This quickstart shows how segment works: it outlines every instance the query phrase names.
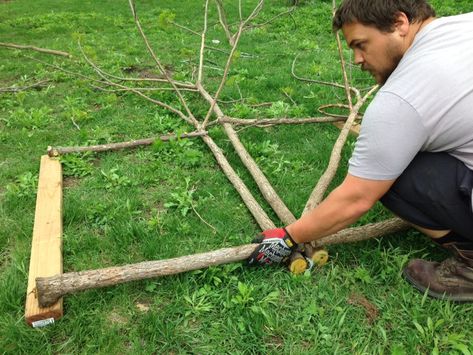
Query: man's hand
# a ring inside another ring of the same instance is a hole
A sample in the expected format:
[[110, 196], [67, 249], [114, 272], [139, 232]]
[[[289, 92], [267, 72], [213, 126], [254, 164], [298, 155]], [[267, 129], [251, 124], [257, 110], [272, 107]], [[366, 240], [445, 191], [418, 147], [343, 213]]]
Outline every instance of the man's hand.
[[259, 247], [253, 252], [247, 260], [247, 265], [251, 266], [258, 265], [269, 265], [275, 263], [285, 262], [291, 254], [297, 247], [297, 245], [284, 227], [262, 231], [262, 237], [256, 239], [252, 242], [260, 243]]

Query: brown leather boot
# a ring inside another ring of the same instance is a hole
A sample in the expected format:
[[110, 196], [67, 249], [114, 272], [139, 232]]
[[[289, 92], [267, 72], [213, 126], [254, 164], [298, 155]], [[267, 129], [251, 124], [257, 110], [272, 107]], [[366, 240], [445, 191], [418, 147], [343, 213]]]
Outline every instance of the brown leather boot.
[[473, 260], [458, 260], [454, 258], [450, 258], [440, 263], [426, 261], [419, 259], [415, 259], [410, 261], [403, 271], [406, 280], [423, 293], [427, 290], [428, 295], [432, 297], [459, 302], [473, 302]]

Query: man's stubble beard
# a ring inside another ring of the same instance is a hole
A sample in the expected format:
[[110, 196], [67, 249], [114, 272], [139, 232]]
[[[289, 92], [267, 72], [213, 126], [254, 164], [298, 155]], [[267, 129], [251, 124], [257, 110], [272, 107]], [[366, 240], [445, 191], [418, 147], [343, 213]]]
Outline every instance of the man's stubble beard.
[[389, 65], [388, 65], [379, 72], [377, 73], [379, 78], [374, 77], [379, 85], [384, 85], [387, 80], [397, 67], [402, 59], [403, 58], [403, 54], [400, 47], [397, 45], [388, 45], [385, 52], [386, 58], [390, 59]]

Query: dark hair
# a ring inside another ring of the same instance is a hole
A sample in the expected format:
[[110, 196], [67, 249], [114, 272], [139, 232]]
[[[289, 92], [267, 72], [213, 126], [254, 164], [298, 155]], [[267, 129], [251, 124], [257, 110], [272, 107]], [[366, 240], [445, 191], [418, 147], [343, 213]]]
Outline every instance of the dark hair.
[[435, 10], [428, 4], [427, 0], [344, 0], [337, 10], [333, 19], [333, 30], [336, 31], [342, 28], [342, 25], [357, 22], [369, 26], [373, 26], [384, 32], [392, 32], [395, 22], [397, 14], [401, 12], [405, 13], [410, 23], [423, 21], [431, 17], [435, 17]]

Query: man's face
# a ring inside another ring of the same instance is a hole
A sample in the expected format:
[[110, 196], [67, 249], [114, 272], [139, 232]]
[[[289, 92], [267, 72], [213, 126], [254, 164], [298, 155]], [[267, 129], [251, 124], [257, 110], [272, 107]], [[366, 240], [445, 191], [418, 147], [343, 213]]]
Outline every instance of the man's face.
[[374, 27], [364, 25], [358, 22], [346, 24], [341, 28], [347, 43], [354, 53], [354, 62], [361, 66], [362, 70], [369, 71], [378, 84], [384, 84], [399, 63], [404, 53], [401, 39], [396, 30], [391, 33], [382, 32]]

